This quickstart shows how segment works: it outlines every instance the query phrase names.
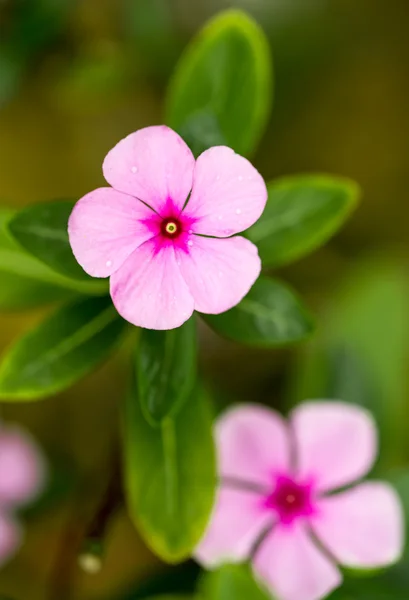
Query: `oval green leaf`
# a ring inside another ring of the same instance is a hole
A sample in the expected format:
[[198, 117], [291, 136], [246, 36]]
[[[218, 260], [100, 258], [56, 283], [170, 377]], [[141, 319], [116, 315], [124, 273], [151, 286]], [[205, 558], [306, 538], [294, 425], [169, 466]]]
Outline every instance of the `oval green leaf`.
[[134, 390], [129, 393], [126, 400], [124, 420], [124, 452], [127, 501], [131, 517], [148, 546], [164, 560], [170, 563], [177, 563], [189, 557], [203, 534], [213, 506], [216, 478], [211, 412], [204, 392], [196, 389], [177, 414], [164, 420], [160, 427], [151, 427], [144, 417]]
[[299, 175], [280, 179], [268, 184], [268, 202], [260, 219], [246, 233], [246, 237], [257, 245], [264, 266], [277, 267], [295, 260], [307, 254], [326, 242], [341, 227], [357, 204], [360, 192], [357, 184], [350, 180], [323, 175]]
[[269, 594], [256, 583], [250, 568], [247, 564], [230, 564], [222, 567], [217, 570], [210, 572], [204, 574], [199, 583], [199, 597], [204, 600], [274, 600], [270, 594]]
[[38, 204], [27, 207], [17, 213], [9, 222], [9, 228], [13, 236], [21, 245], [24, 249], [58, 273], [74, 279], [94, 281], [82, 268], [77, 262], [72, 252], [68, 236], [68, 219], [76, 202], [65, 200]]
[[54, 313], [43, 322], [18, 340], [9, 348], [0, 365], [0, 399], [13, 401], [28, 401], [46, 397], [70, 386], [108, 357], [117, 343], [125, 324], [115, 310], [109, 297], [82, 299], [66, 305]]
[[165, 331], [158, 331], [145, 329], [141, 331], [140, 340], [136, 355], [136, 368], [139, 399], [144, 415], [152, 425], [158, 424], [166, 417], [176, 412], [187, 398], [193, 389], [196, 377], [197, 342], [196, 337], [196, 318], [192, 317], [180, 327], [176, 329]]
[[256, 282], [248, 294], [238, 305], [226, 312], [219, 315], [204, 315], [206, 322], [219, 334], [235, 341], [250, 345], [273, 347], [285, 345], [301, 341], [314, 332], [314, 322], [308, 311], [290, 288], [278, 280], [261, 276]]
[[105, 294], [107, 290], [107, 282], [99, 281], [83, 281], [75, 280], [57, 273], [31, 255], [24, 251], [21, 247], [12, 237], [8, 229], [8, 224], [15, 212], [5, 208], [0, 208], [0, 309], [15, 311], [49, 303], [57, 300], [70, 298], [74, 292], [93, 295]]
[[248, 15], [238, 10], [229, 10], [219, 14], [208, 23], [191, 42], [176, 68], [166, 99], [166, 122], [183, 136], [196, 155], [212, 145], [228, 145], [240, 154], [248, 155], [253, 152], [264, 130], [272, 105], [272, 68], [270, 50], [264, 32]]

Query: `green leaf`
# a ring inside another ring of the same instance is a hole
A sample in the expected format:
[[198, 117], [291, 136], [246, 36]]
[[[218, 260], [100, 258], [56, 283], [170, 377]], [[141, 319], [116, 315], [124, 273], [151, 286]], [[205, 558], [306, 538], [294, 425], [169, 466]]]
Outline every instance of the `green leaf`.
[[68, 236], [68, 220], [74, 206], [75, 202], [71, 201], [55, 201], [30, 206], [17, 213], [9, 222], [9, 229], [16, 240], [30, 253], [57, 272], [74, 279], [93, 281], [77, 262], [72, 252]]
[[197, 352], [196, 327], [195, 317], [192, 317], [179, 328], [166, 331], [142, 329], [136, 356], [136, 364], [139, 399], [144, 415], [152, 425], [158, 424], [166, 417], [176, 412], [191, 393], [195, 384]]
[[109, 355], [116, 344], [125, 324], [115, 310], [109, 297], [82, 299], [71, 303], [58, 310], [12, 345], [6, 353], [0, 366], [0, 398], [13, 401], [22, 401], [33, 400], [51, 395], [68, 387], [93, 369]]
[[261, 276], [256, 282], [247, 295], [237, 306], [219, 315], [204, 315], [205, 320], [215, 331], [221, 335], [245, 344], [269, 347], [279, 346], [302, 341], [314, 331], [314, 322], [306, 309], [291, 289], [278, 280]]
[[126, 490], [130, 515], [148, 546], [164, 560], [171, 563], [176, 563], [189, 557], [203, 534], [213, 506], [216, 478], [211, 412], [203, 391], [196, 389], [177, 414], [164, 420], [159, 428], [152, 428], [144, 417], [134, 391], [127, 395], [124, 422], [124, 446]]
[[204, 574], [199, 583], [199, 597], [204, 600], [273, 600], [271, 595], [262, 589], [255, 581], [252, 575], [250, 568], [247, 564], [231, 564], [222, 567], [215, 571], [209, 572]]
[[187, 48], [177, 67], [169, 89], [166, 101], [166, 119], [168, 124], [182, 135], [196, 154], [213, 145], [224, 144], [230, 146], [240, 154], [247, 155], [253, 152], [263, 132], [269, 116], [272, 100], [272, 69], [269, 45], [263, 31], [250, 17], [240, 10], [229, 10], [221, 13], [208, 22]]
[[379, 258], [358, 263], [342, 284], [340, 289], [331, 300], [321, 332], [312, 345], [307, 347], [300, 357], [292, 380], [297, 381], [298, 385], [291, 395], [294, 402], [311, 397], [330, 397], [363, 405], [372, 412], [377, 421], [381, 436], [381, 448], [380, 459], [382, 464], [401, 462], [403, 454], [409, 451], [406, 428], [408, 416], [407, 399], [407, 360], [409, 349], [409, 316], [407, 305], [409, 282], [406, 266], [397, 262]]
[[103, 281], [77, 281], [58, 274], [26, 252], [12, 238], [8, 230], [8, 222], [13, 216], [13, 211], [5, 208], [0, 208], [0, 309], [7, 310], [18, 310], [32, 307], [62, 299], [68, 299], [74, 292], [93, 295], [99, 295], [107, 292], [107, 284]]
[[260, 219], [246, 232], [246, 236], [257, 245], [264, 266], [278, 266], [286, 264], [307, 254], [326, 242], [343, 224], [357, 204], [360, 192], [357, 184], [350, 180], [323, 175], [299, 175], [280, 179], [268, 184], [268, 202]]

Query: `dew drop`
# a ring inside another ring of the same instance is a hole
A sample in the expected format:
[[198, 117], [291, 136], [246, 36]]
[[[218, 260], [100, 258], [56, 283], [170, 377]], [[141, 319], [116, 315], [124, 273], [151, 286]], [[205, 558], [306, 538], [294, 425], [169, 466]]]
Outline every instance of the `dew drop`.
[[112, 261], [110, 260], [109, 259], [106, 263], [106, 266], [109, 267], [112, 265]]
[[189, 234], [192, 234], [193, 232], [192, 228], [191, 230], [190, 228], [188, 231]]
[[194, 241], [190, 240], [187, 242], [188, 246], [193, 246], [193, 242]]
[[240, 215], [242, 212], [243, 211], [239, 208], [237, 208], [236, 211], [235, 211], [237, 215]]
[[133, 174], [137, 173], [137, 169], [138, 170], [136, 166], [132, 166], [131, 170]]

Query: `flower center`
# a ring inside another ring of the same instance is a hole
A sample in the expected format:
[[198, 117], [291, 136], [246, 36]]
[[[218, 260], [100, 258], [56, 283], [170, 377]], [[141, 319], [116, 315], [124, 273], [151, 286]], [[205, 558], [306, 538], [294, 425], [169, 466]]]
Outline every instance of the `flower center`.
[[170, 238], [174, 238], [178, 236], [181, 232], [181, 225], [178, 220], [173, 218], [164, 219], [161, 224], [161, 232], [163, 236]]
[[276, 511], [281, 522], [288, 524], [294, 521], [298, 517], [311, 515], [314, 511], [314, 507], [312, 503], [312, 487], [310, 483], [299, 483], [288, 477], [284, 476], [278, 476], [276, 482], [276, 486], [273, 492], [266, 498], [266, 505]]

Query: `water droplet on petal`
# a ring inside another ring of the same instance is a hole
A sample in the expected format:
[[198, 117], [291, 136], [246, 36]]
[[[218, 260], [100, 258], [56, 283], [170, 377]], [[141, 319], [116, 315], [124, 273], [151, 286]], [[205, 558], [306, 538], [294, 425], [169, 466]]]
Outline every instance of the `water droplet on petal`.
[[109, 259], [106, 263], [106, 266], [109, 267], [112, 265], [112, 261], [110, 260]]
[[194, 241], [190, 240], [187, 242], [188, 246], [193, 246], [193, 242]]
[[137, 173], [138, 170], [136, 166], [132, 166], [131, 170], [133, 174]]
[[188, 231], [189, 234], [192, 234], [193, 232], [192, 228], [191, 230], [190, 228]]
[[242, 211], [240, 208], [237, 208], [235, 212], [236, 212], [237, 215], [240, 215]]
[[242, 181], [243, 180], [243, 176], [241, 175], [239, 175], [238, 178], [239, 181]]

